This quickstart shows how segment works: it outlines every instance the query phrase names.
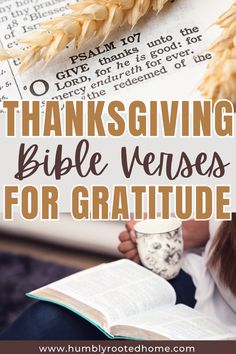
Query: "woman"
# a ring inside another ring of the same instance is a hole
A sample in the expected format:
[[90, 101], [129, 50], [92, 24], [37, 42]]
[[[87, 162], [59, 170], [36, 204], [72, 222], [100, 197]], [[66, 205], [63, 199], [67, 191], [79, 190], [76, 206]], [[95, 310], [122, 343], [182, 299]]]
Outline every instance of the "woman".
[[[200, 311], [216, 318], [227, 325], [236, 327], [236, 213], [232, 213], [232, 220], [223, 222], [209, 221], [196, 221], [192, 220], [183, 222], [183, 233], [185, 253], [181, 273], [176, 279], [170, 281], [176, 290], [178, 301], [189, 305], [189, 297], [194, 296], [196, 303], [194, 307]], [[121, 243], [119, 247], [120, 251], [123, 252], [125, 257], [139, 263], [140, 261], [136, 244], [136, 238], [133, 228], [134, 222], [128, 222], [127, 227], [128, 232], [124, 231], [120, 236]], [[191, 281], [196, 288], [195, 294], [192, 293]], [[204, 252], [200, 252], [202, 247], [205, 247]]]
[[[178, 276], [174, 279], [170, 281], [176, 292], [177, 298], [177, 303], [183, 303], [191, 307], [194, 307], [210, 315], [219, 319], [227, 325], [236, 326], [236, 213], [233, 213], [231, 221], [220, 223], [204, 221], [194, 221], [194, 220], [183, 222], [183, 230], [184, 246], [186, 253], [184, 257], [183, 268]], [[53, 304], [42, 302], [37, 302], [21, 315], [0, 337], [0, 339], [8, 339], [61, 340], [65, 339], [70, 340], [91, 340], [106, 339], [105, 335], [103, 334], [93, 326], [73, 313], [59, 306]], [[126, 230], [119, 235], [120, 242], [119, 249], [125, 257], [138, 263], [140, 262], [137, 247], [135, 234], [133, 228], [135, 221], [130, 221], [126, 226]], [[205, 251], [203, 256], [195, 252], [205, 246]]]

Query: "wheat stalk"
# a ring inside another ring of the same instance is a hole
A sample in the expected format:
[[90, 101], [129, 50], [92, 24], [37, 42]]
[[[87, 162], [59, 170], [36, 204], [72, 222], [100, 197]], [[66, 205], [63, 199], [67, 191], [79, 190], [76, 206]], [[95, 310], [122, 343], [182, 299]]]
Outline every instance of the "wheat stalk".
[[41, 24], [43, 31], [33, 32], [29, 33], [18, 41], [26, 46], [19, 51], [13, 50], [0, 50], [0, 60], [7, 60], [12, 58], [19, 57], [21, 62], [20, 72], [23, 73], [36, 63], [42, 60], [47, 63], [53, 59], [59, 52], [63, 51], [68, 44], [73, 40], [77, 49], [92, 38], [100, 35], [105, 41], [109, 34], [119, 27], [127, 23], [133, 28], [141, 17], [145, 15], [151, 7], [158, 14], [169, 0], [82, 0], [77, 3], [69, 6], [71, 10], [69, 14], [47, 21]]
[[236, 1], [233, 6], [218, 19], [217, 25], [221, 27], [223, 30], [220, 36], [212, 45], [209, 49], [213, 53], [213, 58], [209, 64], [205, 75], [202, 82], [199, 87], [200, 90], [205, 97], [215, 100], [222, 99], [227, 99], [231, 100], [236, 108]]

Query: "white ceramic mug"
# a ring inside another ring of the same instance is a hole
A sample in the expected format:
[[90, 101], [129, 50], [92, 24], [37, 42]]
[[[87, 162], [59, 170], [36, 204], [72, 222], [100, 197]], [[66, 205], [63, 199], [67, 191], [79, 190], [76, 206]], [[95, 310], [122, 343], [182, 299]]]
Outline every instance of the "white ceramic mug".
[[134, 227], [136, 233], [137, 239], [138, 250], [141, 261], [144, 266], [166, 279], [171, 279], [177, 276], [181, 268], [181, 264], [183, 252], [183, 243], [181, 221], [175, 218], [165, 219], [158, 218], [154, 220], [145, 220], [137, 223]]

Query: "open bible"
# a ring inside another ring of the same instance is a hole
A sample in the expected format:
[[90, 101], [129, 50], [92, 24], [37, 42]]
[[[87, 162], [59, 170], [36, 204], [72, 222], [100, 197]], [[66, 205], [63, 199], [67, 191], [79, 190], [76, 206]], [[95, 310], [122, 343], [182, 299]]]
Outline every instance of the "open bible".
[[178, 340], [215, 340], [236, 338], [236, 334], [228, 328], [223, 326], [215, 320], [208, 317], [182, 304], [175, 305], [176, 301], [176, 295], [174, 290], [168, 282], [147, 269], [128, 260], [120, 260], [115, 262], [100, 265], [90, 269], [77, 273], [27, 294], [30, 297], [55, 303], [65, 307], [86, 319], [111, 338], [121, 338], [155, 340], [173, 339]]

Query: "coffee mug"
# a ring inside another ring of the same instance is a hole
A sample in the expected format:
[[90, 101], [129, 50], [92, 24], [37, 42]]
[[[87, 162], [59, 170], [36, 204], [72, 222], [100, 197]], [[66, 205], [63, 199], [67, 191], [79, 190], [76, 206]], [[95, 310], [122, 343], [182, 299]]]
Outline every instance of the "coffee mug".
[[134, 227], [137, 239], [138, 252], [142, 263], [145, 267], [151, 270], [167, 280], [176, 277], [180, 271], [183, 252], [183, 243], [181, 221], [175, 218], [165, 219], [158, 218], [154, 220], [145, 220], [137, 223]]

